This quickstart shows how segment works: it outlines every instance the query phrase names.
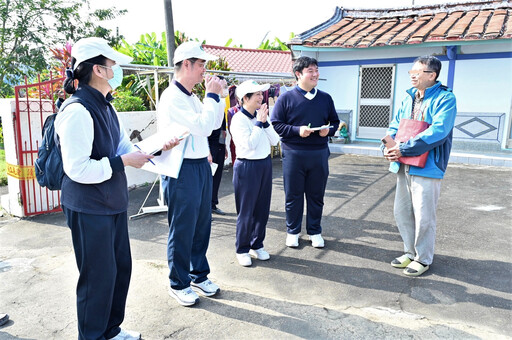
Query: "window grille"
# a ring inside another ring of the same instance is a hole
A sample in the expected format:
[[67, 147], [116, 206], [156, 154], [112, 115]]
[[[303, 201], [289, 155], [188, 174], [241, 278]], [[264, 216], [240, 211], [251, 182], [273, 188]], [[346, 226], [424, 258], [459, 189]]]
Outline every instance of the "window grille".
[[[370, 133], [366, 136], [360, 134], [359, 137], [364, 138], [372, 137], [374, 135], [378, 136], [385, 132], [380, 130], [388, 128], [391, 117], [393, 98], [394, 66], [392, 65], [377, 66], [361, 66], [360, 71], [360, 87], [359, 110], [359, 121], [358, 130], [361, 132]], [[360, 128], [364, 128], [362, 131]]]

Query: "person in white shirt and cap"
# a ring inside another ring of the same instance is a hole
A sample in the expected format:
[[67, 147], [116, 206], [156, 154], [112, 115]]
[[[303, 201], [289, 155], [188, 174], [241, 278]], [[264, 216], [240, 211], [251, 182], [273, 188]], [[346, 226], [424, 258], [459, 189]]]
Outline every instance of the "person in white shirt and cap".
[[267, 260], [271, 257], [264, 248], [263, 243], [266, 232], [266, 226], [269, 216], [272, 188], [272, 164], [270, 156], [271, 145], [275, 146], [279, 141], [279, 136], [274, 130], [268, 118], [268, 109], [267, 104], [262, 104], [263, 98], [263, 91], [269, 90], [270, 84], [259, 84], [253, 80], [247, 80], [237, 87], [236, 94], [242, 104], [242, 109], [233, 116], [230, 129], [236, 149], [237, 158], [233, 166], [233, 179], [237, 216], [236, 241], [236, 257], [241, 266], [252, 266], [251, 257], [261, 260]]
[[[64, 171], [61, 193], [61, 203], [71, 234], [79, 275], [77, 287], [77, 314], [79, 339], [140, 339], [140, 333], [120, 329], [123, 320], [132, 267], [127, 221], [128, 195], [125, 166], [140, 168], [153, 157], [136, 150], [130, 141], [113, 107], [110, 103], [113, 98], [109, 92], [120, 85], [123, 78], [123, 72], [120, 65], [131, 62], [131, 58], [112, 49], [104, 39], [92, 37], [79, 40], [72, 48], [71, 68], [66, 70], [65, 91], [73, 95], [63, 103], [55, 121], [55, 130], [59, 137]], [[171, 138], [162, 148], [168, 151], [179, 142]]]
[[205, 80], [205, 97], [202, 103], [192, 91], [194, 86], [203, 81], [206, 61], [218, 59], [216, 56], [206, 53], [198, 42], [189, 41], [177, 46], [174, 56], [174, 78], [169, 86], [162, 94], [157, 111], [158, 130], [163, 131], [179, 128], [191, 132], [171, 153], [171, 157], [179, 165], [171, 176], [162, 176], [162, 188], [168, 208], [169, 235], [167, 253], [170, 272], [169, 277], [170, 282], [169, 293], [182, 306], [192, 306], [200, 300], [194, 289], [204, 296], [215, 296], [221, 289], [208, 278], [210, 269], [206, 256], [211, 230], [212, 171], [208, 161], [209, 149], [207, 138], [214, 130], [220, 128], [224, 115], [225, 100], [219, 100], [224, 84], [217, 76], [207, 76]]

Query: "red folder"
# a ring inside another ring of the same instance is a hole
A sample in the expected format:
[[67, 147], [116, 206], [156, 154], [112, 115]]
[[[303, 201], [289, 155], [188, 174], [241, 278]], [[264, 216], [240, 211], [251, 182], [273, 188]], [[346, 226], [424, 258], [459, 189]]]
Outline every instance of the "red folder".
[[[429, 124], [424, 121], [415, 120], [409, 119], [401, 119], [399, 125], [398, 130], [395, 136], [395, 142], [406, 142], [410, 139], [414, 137], [428, 128]], [[400, 163], [419, 167], [424, 169], [428, 155], [428, 151], [423, 154], [418, 156], [400, 157], [398, 160]]]

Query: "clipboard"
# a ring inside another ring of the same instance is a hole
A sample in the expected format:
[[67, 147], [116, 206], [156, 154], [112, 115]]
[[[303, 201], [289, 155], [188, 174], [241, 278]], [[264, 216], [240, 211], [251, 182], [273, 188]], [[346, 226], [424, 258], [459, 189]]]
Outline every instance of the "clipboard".
[[[162, 151], [162, 146], [172, 138], [173, 138], [172, 133], [160, 131], [145, 139], [139, 142], [134, 144], [138, 149], [150, 155], [154, 155]], [[189, 136], [191, 132], [187, 130], [182, 132], [177, 136], [180, 141]]]
[[[146, 163], [141, 169], [158, 174], [177, 178], [183, 158], [184, 150], [188, 141], [188, 136], [190, 136], [190, 131], [186, 128], [182, 126], [176, 126], [173, 128], [160, 131], [140, 142], [135, 144], [135, 146], [145, 153], [152, 154], [157, 153], [161, 151], [161, 154], [151, 159], [151, 162]], [[181, 140], [185, 139], [185, 143], [181, 143], [177, 145], [172, 149], [168, 151], [162, 151], [162, 148], [165, 143], [174, 136]]]

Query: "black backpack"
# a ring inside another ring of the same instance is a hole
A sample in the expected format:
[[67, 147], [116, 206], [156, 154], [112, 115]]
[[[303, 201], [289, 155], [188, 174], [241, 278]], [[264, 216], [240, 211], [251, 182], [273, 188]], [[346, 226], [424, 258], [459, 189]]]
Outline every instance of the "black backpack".
[[[61, 188], [64, 172], [59, 139], [57, 134], [55, 131], [54, 123], [58, 113], [54, 113], [45, 120], [42, 131], [42, 143], [38, 150], [38, 157], [34, 163], [36, 178], [40, 186], [48, 188], [50, 190], [60, 190]], [[60, 112], [68, 105], [72, 103], [79, 102], [78, 98], [71, 97], [62, 105], [59, 111]]]

